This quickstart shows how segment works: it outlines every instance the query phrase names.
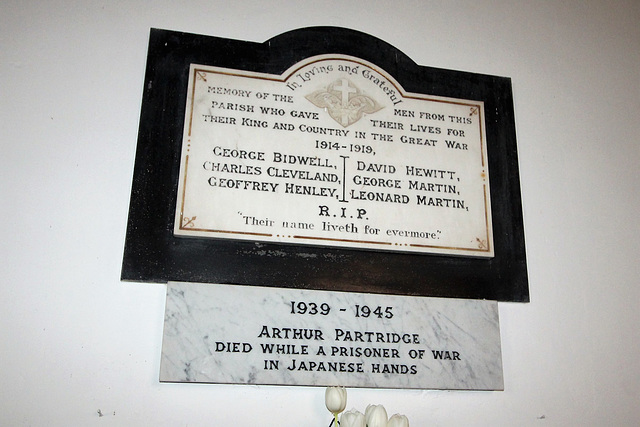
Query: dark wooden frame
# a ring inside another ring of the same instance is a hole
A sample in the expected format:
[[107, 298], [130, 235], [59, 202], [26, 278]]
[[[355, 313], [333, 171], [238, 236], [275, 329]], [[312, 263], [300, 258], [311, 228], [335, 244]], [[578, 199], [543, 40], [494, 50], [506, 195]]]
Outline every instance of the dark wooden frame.
[[[383, 41], [363, 33], [342, 28], [314, 27], [287, 32], [262, 43], [257, 43], [155, 29], [151, 29], [122, 272], [122, 280], [149, 282], [181, 281], [236, 284], [395, 294], [527, 302], [529, 297], [511, 82], [509, 78], [419, 66], [399, 50]], [[287, 245], [218, 239], [174, 237], [173, 227], [189, 68], [192, 63], [274, 74], [278, 75], [294, 64], [308, 57], [330, 53], [351, 55], [375, 64], [393, 76], [407, 92], [483, 101], [486, 114], [486, 131], [489, 166], [495, 257], [489, 259], [346, 249], [331, 247]]]

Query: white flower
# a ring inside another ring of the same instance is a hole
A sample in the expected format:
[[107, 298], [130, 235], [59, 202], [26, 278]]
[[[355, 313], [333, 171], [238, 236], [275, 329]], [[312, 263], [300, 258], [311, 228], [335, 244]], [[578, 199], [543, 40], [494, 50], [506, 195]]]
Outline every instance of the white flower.
[[386, 427], [388, 419], [386, 411], [383, 405], [370, 405], [366, 408], [365, 415], [366, 420], [367, 424], [367, 427]]
[[365, 416], [357, 410], [351, 410], [342, 414], [340, 418], [340, 427], [366, 427], [366, 423]]
[[407, 417], [403, 415], [397, 414], [395, 414], [390, 418], [388, 422], [387, 427], [409, 427], [409, 422]]
[[325, 403], [328, 410], [335, 416], [340, 413], [345, 409], [347, 401], [347, 393], [345, 387], [327, 387], [325, 394]]

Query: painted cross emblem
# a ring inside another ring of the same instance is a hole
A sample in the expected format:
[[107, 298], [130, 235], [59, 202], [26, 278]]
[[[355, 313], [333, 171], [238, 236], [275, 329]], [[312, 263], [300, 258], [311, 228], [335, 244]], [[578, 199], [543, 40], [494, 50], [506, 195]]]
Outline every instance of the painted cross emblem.
[[323, 90], [316, 91], [306, 96], [308, 100], [318, 107], [326, 110], [333, 119], [345, 128], [361, 119], [364, 114], [371, 114], [379, 111], [382, 107], [372, 98], [364, 94], [351, 82], [345, 78], [341, 78], [330, 84]]

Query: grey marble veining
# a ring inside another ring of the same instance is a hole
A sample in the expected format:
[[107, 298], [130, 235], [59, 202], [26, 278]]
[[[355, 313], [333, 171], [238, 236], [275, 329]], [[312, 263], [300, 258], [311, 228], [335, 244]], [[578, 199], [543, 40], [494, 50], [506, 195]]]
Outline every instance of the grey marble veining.
[[162, 382], [183, 382], [294, 385], [341, 385], [350, 387], [491, 390], [503, 390], [502, 366], [497, 302], [491, 301], [431, 298], [227, 285], [170, 282], [168, 286], [160, 377]]

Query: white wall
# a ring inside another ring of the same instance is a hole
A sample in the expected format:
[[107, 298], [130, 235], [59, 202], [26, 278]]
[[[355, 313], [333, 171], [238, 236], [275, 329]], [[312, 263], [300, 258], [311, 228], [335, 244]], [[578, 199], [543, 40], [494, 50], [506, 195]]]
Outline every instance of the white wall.
[[133, 166], [149, 27], [156, 27], [260, 42], [287, 30], [314, 25], [337, 25], [364, 31], [391, 43], [420, 64], [512, 77], [514, 90], [531, 294], [531, 304], [500, 304], [505, 385], [505, 392], [470, 392], [350, 390], [349, 407], [381, 402], [389, 411], [408, 414], [412, 426], [591, 426], [640, 424], [640, 285], [638, 212], [640, 205], [640, 5], [639, 1], [540, 1], [518, 2], [482, 0], [436, 1], [419, 0], [290, 2], [174, 1], [3, 1], [0, 5], [0, 154], [3, 238], [0, 256], [0, 425], [67, 426], [115, 425], [220, 426], [327, 426], [330, 418], [324, 407], [323, 388], [158, 384], [165, 286], [119, 282], [119, 278]]

